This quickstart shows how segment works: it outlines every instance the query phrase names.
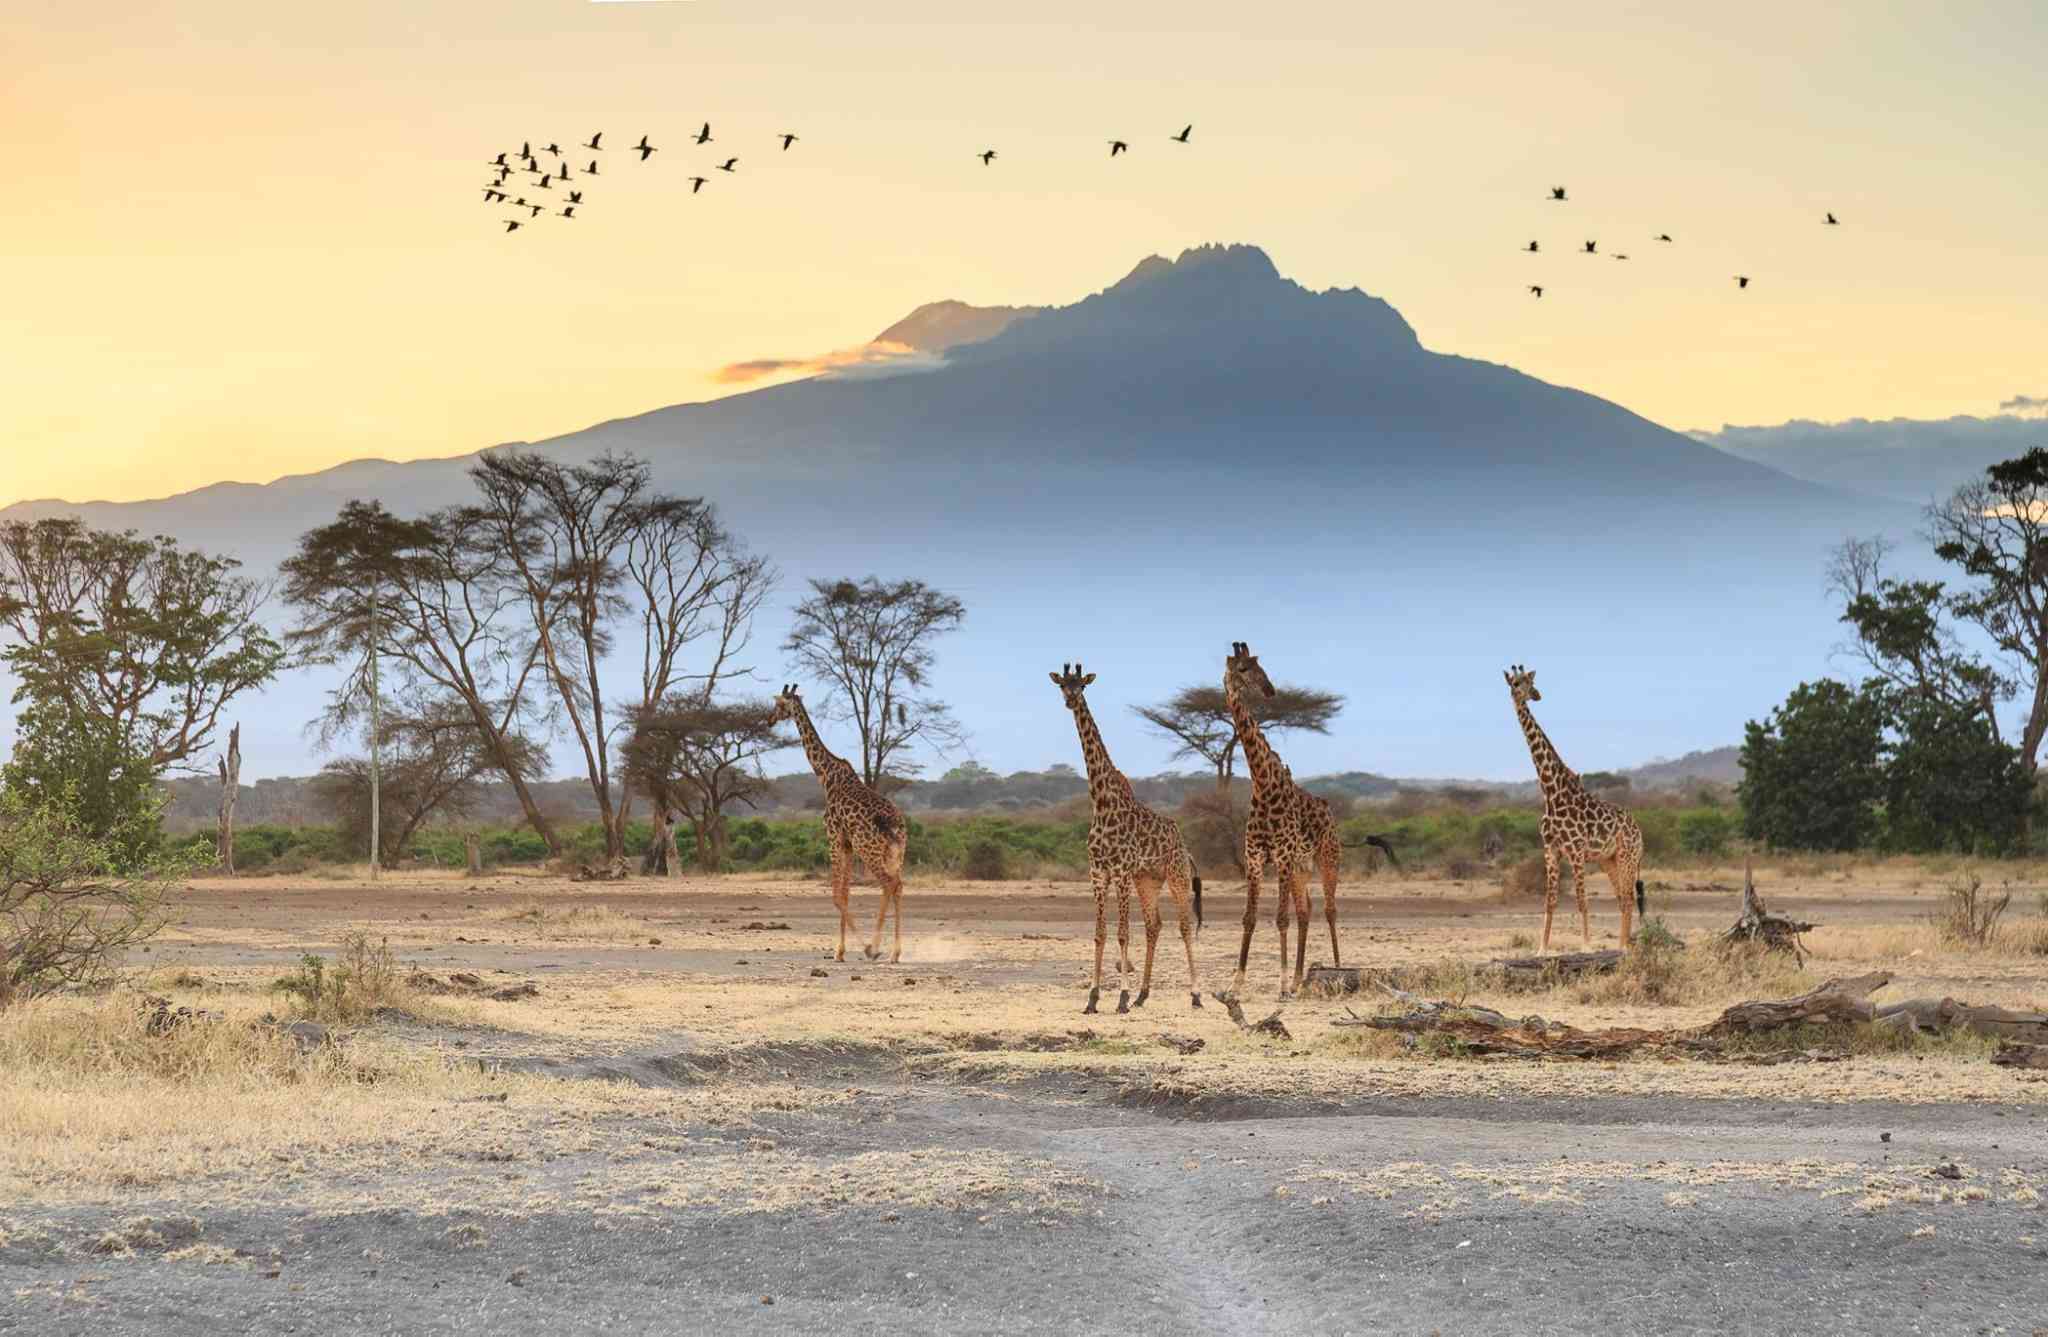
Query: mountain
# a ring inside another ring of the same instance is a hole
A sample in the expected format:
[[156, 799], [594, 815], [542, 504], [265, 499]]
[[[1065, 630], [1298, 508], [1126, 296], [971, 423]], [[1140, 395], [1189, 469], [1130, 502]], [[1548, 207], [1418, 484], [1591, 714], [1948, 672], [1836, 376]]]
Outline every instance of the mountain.
[[874, 337], [873, 343], [900, 345], [923, 353], [943, 353], [960, 346], [984, 341], [1000, 333], [1020, 318], [1038, 314], [1048, 308], [1007, 306], [976, 307], [954, 299], [924, 304]]
[[[905, 374], [819, 377], [605, 422], [537, 446], [568, 460], [616, 449], [646, 455], [666, 488], [714, 498], [729, 523], [785, 572], [784, 603], [768, 611], [753, 652], [763, 680], [779, 680], [786, 611], [810, 577], [919, 576], [965, 600], [966, 627], [939, 647], [937, 687], [968, 727], [976, 755], [1004, 770], [1079, 749], [1045, 670], [1077, 656], [1102, 675], [1090, 696], [1120, 765], [1137, 775], [1165, 769], [1169, 752], [1125, 711], [1192, 681], [1214, 681], [1231, 640], [1249, 640], [1275, 678], [1343, 691], [1350, 702], [1332, 737], [1289, 738], [1283, 750], [1298, 772], [1523, 776], [1529, 763], [1499, 673], [1511, 661], [1537, 667], [1547, 702], [1538, 711], [1568, 761], [1583, 771], [1719, 743], [1826, 666], [1835, 630], [1818, 578], [1827, 549], [1845, 533], [1910, 532], [1911, 508], [1804, 482], [1658, 426], [1610, 402], [1497, 365], [1428, 350], [1391, 305], [1354, 288], [1312, 292], [1284, 278], [1256, 247], [1209, 246], [1143, 261], [1121, 280], [1075, 304], [1002, 318], [943, 312], [913, 319], [919, 339], [994, 329]], [[160, 501], [120, 505], [28, 503], [0, 516], [77, 512], [96, 525], [169, 533], [267, 569], [350, 497], [377, 496], [406, 513], [466, 497], [467, 459], [396, 464], [366, 460], [261, 486], [224, 483]], [[308, 769], [298, 730], [326, 683], [302, 673], [242, 710], [249, 774], [291, 774]]]
[[2048, 423], [2037, 412], [2029, 416], [2011, 413], [1988, 417], [1961, 415], [1942, 420], [1856, 419], [1835, 423], [1796, 420], [1775, 426], [1726, 426], [1714, 432], [1695, 431], [1690, 435], [1721, 450], [1815, 483], [1919, 505], [1945, 499], [1964, 483], [1981, 478], [1988, 467], [2048, 443]]

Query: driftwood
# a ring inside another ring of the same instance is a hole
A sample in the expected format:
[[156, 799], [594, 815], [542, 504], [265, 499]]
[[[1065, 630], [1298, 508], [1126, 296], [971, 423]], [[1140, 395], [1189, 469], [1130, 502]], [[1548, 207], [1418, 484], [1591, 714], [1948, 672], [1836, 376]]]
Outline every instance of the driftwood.
[[1767, 949], [1791, 951], [1800, 964], [1804, 964], [1805, 950], [1800, 936], [1817, 925], [1768, 913], [1756, 892], [1752, 866], [1746, 858], [1740, 912], [1737, 921], [1720, 936], [1726, 944], [1759, 944]]
[[2021, 1013], [1991, 1005], [1969, 1005], [1948, 997], [1937, 999], [1915, 999], [1881, 1006], [1875, 1009], [1874, 1023], [1907, 1033], [1932, 1032], [1960, 1027], [1991, 1038], [2037, 1044], [2048, 1044], [2048, 1013]]
[[1439, 1036], [1458, 1051], [1471, 1056], [1498, 1056], [1534, 1059], [1557, 1057], [1591, 1059], [1618, 1057], [1670, 1039], [1668, 1033], [1627, 1028], [1585, 1032], [1535, 1015], [1515, 1020], [1493, 1010], [1441, 1001], [1414, 1001], [1412, 995], [1402, 995], [1410, 1001], [1410, 1011], [1395, 1016], [1361, 1017], [1352, 1012], [1348, 1019], [1333, 1019], [1332, 1026], [1401, 1031], [1419, 1042], [1424, 1035]]
[[631, 876], [629, 864], [624, 856], [617, 856], [606, 863], [598, 865], [583, 864], [571, 880], [577, 882], [608, 881], [625, 881]]
[[2048, 1044], [2002, 1043], [1990, 1061], [1996, 1065], [2032, 1069], [2048, 1069]]
[[1848, 979], [1831, 979], [1805, 994], [1786, 1000], [1744, 1002], [1728, 1008], [1716, 1021], [1698, 1030], [1702, 1037], [1772, 1030], [1809, 1021], [1867, 1023], [1875, 1019], [1875, 1008], [1867, 996], [1890, 982], [1890, 973], [1880, 971]]

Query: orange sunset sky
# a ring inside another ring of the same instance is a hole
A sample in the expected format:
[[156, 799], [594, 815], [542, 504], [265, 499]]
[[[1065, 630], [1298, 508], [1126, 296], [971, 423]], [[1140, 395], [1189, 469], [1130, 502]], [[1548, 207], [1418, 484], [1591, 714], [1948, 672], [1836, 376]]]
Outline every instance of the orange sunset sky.
[[[0, 113], [10, 204], [0, 215], [0, 500], [154, 497], [223, 479], [261, 481], [354, 458], [447, 455], [723, 392], [721, 365], [850, 349], [924, 301], [1064, 303], [1115, 280], [1142, 256], [1213, 240], [1255, 242], [1307, 286], [1359, 286], [1394, 303], [1433, 349], [1495, 360], [1606, 396], [1669, 426], [1989, 412], [2012, 394], [2048, 394], [2047, 6], [2021, 2], [1948, 5], [1155, 3], [586, 3], [581, 0], [375, 0], [347, 3], [12, 3], [0, 20], [9, 66]], [[481, 197], [485, 159], [526, 139], [574, 144], [601, 129], [610, 147], [576, 220], [547, 219], [509, 236]], [[1583, 237], [1634, 257], [1626, 264], [1569, 255]], [[621, 150], [644, 132], [662, 149], [643, 166]], [[685, 135], [709, 118], [718, 142], [699, 150]], [[736, 154], [733, 176], [702, 169]]]

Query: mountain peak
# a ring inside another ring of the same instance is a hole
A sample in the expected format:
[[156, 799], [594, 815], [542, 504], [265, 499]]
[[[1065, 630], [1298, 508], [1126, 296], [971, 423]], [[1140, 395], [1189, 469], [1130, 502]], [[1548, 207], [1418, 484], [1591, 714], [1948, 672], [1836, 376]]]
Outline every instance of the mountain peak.
[[876, 336], [873, 342], [899, 344], [923, 353], [943, 353], [952, 348], [984, 341], [1000, 333], [1017, 319], [1037, 314], [1047, 308], [1036, 306], [1006, 306], [980, 307], [949, 299], [924, 304]]
[[1262, 248], [1247, 244], [1208, 243], [1183, 250], [1175, 261], [1154, 254], [1142, 260], [1122, 279], [1106, 291], [1127, 291], [1164, 279], [1185, 279], [1199, 277], [1209, 281], [1230, 280], [1252, 283], [1281, 281], [1280, 272]]

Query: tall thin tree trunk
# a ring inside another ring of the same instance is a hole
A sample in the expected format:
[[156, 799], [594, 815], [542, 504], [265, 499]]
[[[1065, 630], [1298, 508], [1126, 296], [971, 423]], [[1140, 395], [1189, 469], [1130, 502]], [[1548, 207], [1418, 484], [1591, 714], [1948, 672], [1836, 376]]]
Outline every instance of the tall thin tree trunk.
[[370, 625], [369, 667], [370, 723], [370, 818], [369, 877], [373, 882], [379, 880], [381, 861], [381, 746], [378, 633], [373, 594], [373, 600]]
[[235, 805], [238, 794], [241, 757], [239, 745], [239, 723], [230, 729], [227, 753], [218, 760], [218, 770], [221, 786], [221, 793], [218, 818], [217, 847], [220, 866], [225, 873], [231, 875], [235, 872], [233, 846]]
[[672, 814], [664, 813], [663, 847], [666, 863], [666, 877], [674, 881], [682, 877], [681, 864], [674, 822]]
[[467, 876], [474, 878], [482, 875], [482, 867], [480, 851], [480, 839], [475, 829], [464, 831], [465, 859]]

